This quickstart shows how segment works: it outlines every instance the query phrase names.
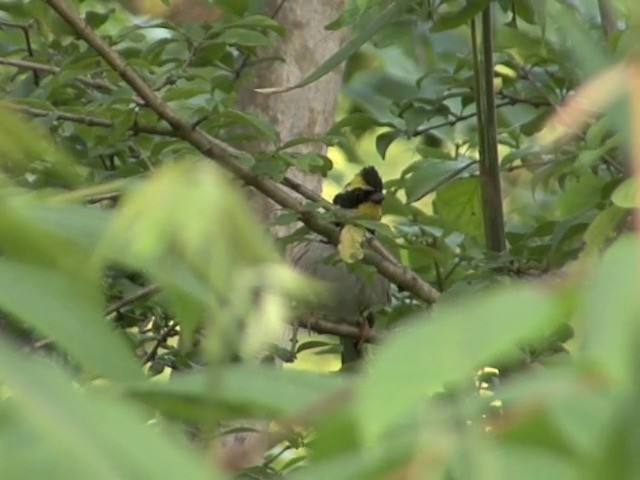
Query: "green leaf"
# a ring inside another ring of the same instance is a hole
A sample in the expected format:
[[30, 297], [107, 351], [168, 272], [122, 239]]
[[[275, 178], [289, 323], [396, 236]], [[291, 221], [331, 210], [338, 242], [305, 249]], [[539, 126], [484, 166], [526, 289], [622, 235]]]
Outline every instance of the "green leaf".
[[611, 425], [616, 419], [620, 406], [617, 401], [613, 401], [612, 395], [602, 392], [564, 398], [555, 401], [549, 408], [550, 419], [555, 425], [559, 432], [576, 451], [580, 451], [586, 457], [595, 458], [604, 448]]
[[575, 14], [570, 3], [556, 2], [550, 2], [547, 17], [556, 27], [561, 30], [568, 40], [567, 44], [571, 46], [569, 52], [573, 58], [567, 59], [575, 61], [575, 67], [588, 75], [592, 75], [604, 69], [611, 64], [612, 58], [607, 52], [603, 44], [594, 42], [594, 37], [588, 34], [584, 27], [584, 20]]
[[142, 373], [133, 355], [120, 335], [114, 332], [104, 320], [102, 313], [102, 302], [97, 281], [92, 285], [51, 269], [2, 259], [0, 263], [0, 305], [4, 311], [16, 316], [23, 324], [34, 329], [42, 335], [50, 338], [81, 364], [90, 371], [120, 381], [126, 381], [142, 378]]
[[225, 110], [220, 117], [237, 124], [250, 126], [256, 133], [259, 133], [271, 141], [276, 141], [278, 138], [278, 133], [275, 127], [269, 122], [252, 113], [237, 111], [239, 110]]
[[296, 353], [300, 353], [309, 350], [331, 346], [335, 344], [325, 341], [321, 340], [310, 340], [301, 343], [296, 349]]
[[602, 162], [607, 153], [614, 149], [618, 148], [622, 142], [622, 135], [616, 135], [609, 138], [596, 148], [592, 149], [586, 149], [580, 152], [577, 159], [576, 164], [577, 167], [585, 168], [589, 168]]
[[449, 183], [438, 190], [433, 204], [434, 212], [438, 214], [449, 229], [461, 232], [481, 240], [483, 233], [483, 228], [482, 207], [479, 180], [476, 176], [467, 178], [458, 179]]
[[307, 136], [297, 137], [287, 141], [283, 143], [278, 147], [276, 151], [281, 151], [285, 150], [301, 145], [317, 143], [323, 145], [331, 145], [338, 141], [336, 137], [328, 135], [322, 136]]
[[492, 362], [505, 361], [517, 355], [518, 345], [541, 334], [552, 325], [554, 309], [549, 297], [527, 285], [484, 293], [475, 296], [462, 303], [441, 307], [428, 317], [424, 314], [415, 317], [413, 325], [387, 341], [372, 360], [370, 367], [357, 392], [357, 413], [362, 434], [367, 441], [379, 441], [392, 426], [405, 420], [434, 393], [445, 385], [461, 381], [465, 378], [471, 379], [475, 370]]
[[362, 15], [363, 11], [358, 2], [350, 1], [352, 2], [347, 2], [337, 18], [325, 26], [325, 30], [332, 31], [336, 31], [347, 26], [352, 24], [356, 22], [358, 18]]
[[170, 88], [161, 96], [165, 102], [170, 102], [178, 100], [186, 100], [203, 95], [208, 95], [210, 91], [210, 87], [204, 83], [194, 82], [196, 84], [190, 84], [183, 86]]
[[104, 24], [115, 11], [115, 9], [111, 8], [104, 12], [91, 11], [87, 11], [85, 15], [85, 22], [89, 25], [95, 30]]
[[225, 28], [240, 27], [250, 29], [268, 29], [282, 35], [284, 31], [283, 27], [276, 21], [272, 18], [262, 15], [249, 15], [226, 25]]
[[537, 480], [542, 478], [553, 479], [579, 480], [584, 478], [583, 474], [569, 458], [561, 456], [556, 452], [547, 451], [524, 444], [525, 445], [505, 445], [495, 449], [489, 448], [482, 448], [482, 458], [478, 461], [479, 467], [478, 471], [474, 471], [473, 475], [477, 478], [487, 479], [494, 478], [529, 480]]
[[265, 93], [271, 93], [284, 92], [303, 87], [321, 78], [333, 70], [357, 51], [363, 45], [369, 40], [384, 26], [395, 18], [397, 13], [403, 5], [410, 2], [407, 0], [397, 0], [393, 2], [370, 22], [362, 28], [358, 34], [347, 42], [335, 53], [325, 61], [309, 75], [299, 82], [292, 86], [284, 87], [264, 88], [256, 90]]
[[[83, 471], [91, 471], [90, 478], [101, 479], [186, 478], [199, 479], [224, 478], [220, 473], [207, 467], [175, 437], [171, 438], [149, 427], [147, 419], [133, 406], [113, 396], [102, 396], [90, 391], [81, 391], [70, 378], [52, 364], [44, 360], [20, 354], [7, 342], [0, 338], [0, 378], [3, 385], [11, 391], [10, 400], [22, 413], [24, 421], [30, 423], [43, 439], [56, 446], [59, 454], [69, 462], [81, 465]], [[51, 472], [54, 478], [61, 478]]]
[[526, 136], [532, 136], [537, 132], [541, 131], [550, 114], [550, 109], [542, 108], [540, 112], [536, 113], [531, 119], [521, 125], [520, 128], [521, 133]]
[[412, 203], [420, 200], [425, 196], [435, 191], [442, 186], [455, 179], [476, 164], [476, 162], [465, 159], [453, 161], [443, 160], [422, 159], [408, 167], [403, 174], [404, 178], [402, 183], [407, 197], [406, 203]]
[[105, 232], [112, 215], [112, 211], [92, 209], [78, 205], [65, 205], [50, 203], [32, 203], [22, 205], [16, 204], [15, 208], [23, 220], [39, 227], [49, 235], [61, 236], [88, 251], [96, 247]]
[[346, 115], [336, 122], [331, 128], [331, 132], [336, 133], [340, 132], [341, 129], [346, 128], [350, 128], [354, 130], [365, 130], [381, 124], [371, 115], [367, 113], [357, 112], [352, 114]]
[[[206, 318], [212, 329], [226, 331], [225, 335], [212, 335], [207, 345], [211, 360], [218, 360], [241, 343], [240, 337], [248, 342], [250, 337], [259, 331], [263, 333], [261, 340], [267, 343], [279, 335], [280, 324], [286, 321], [285, 312], [279, 311], [279, 315], [267, 315], [257, 310], [283, 301], [286, 276], [280, 276], [278, 256], [235, 183], [212, 162], [191, 162], [184, 160], [158, 169], [142, 184], [123, 198], [98, 248], [100, 258], [142, 270], [159, 283], [170, 299], [181, 328], [181, 338], [189, 338]], [[254, 322], [250, 330], [238, 329], [240, 322]], [[251, 293], [256, 291], [266, 294], [259, 300]], [[242, 349], [249, 349], [249, 342], [243, 344]], [[305, 284], [297, 278], [296, 285]], [[259, 347], [252, 339], [250, 344]]]
[[639, 190], [639, 181], [636, 177], [632, 177], [623, 181], [614, 191], [611, 198], [614, 204], [622, 208], [635, 208], [640, 206], [640, 199], [638, 194]]
[[385, 160], [386, 153], [388, 149], [393, 142], [394, 141], [401, 136], [401, 131], [392, 130], [391, 131], [387, 131], [380, 134], [376, 137], [376, 149], [381, 158]]
[[0, 107], [0, 129], [3, 133], [0, 143], [0, 163], [5, 167], [14, 163], [21, 165], [33, 166], [36, 162], [48, 164], [58, 180], [72, 185], [78, 183], [81, 178], [78, 167], [71, 161], [70, 157], [63, 153], [60, 149], [55, 147], [45, 134], [34, 126], [23, 121], [17, 112]]
[[[11, 200], [0, 197], [0, 246], [5, 254], [0, 261], [0, 308], [13, 315], [22, 323], [42, 335], [50, 338], [89, 371], [119, 380], [139, 379], [142, 374], [132, 353], [118, 334], [114, 333], [103, 317], [103, 300], [100, 289], [99, 264], [90, 258], [88, 247], [93, 248], [104, 227], [97, 212], [92, 220], [86, 220], [87, 211], [82, 215], [73, 207], [41, 206], [28, 196], [15, 196]], [[70, 238], [75, 234], [87, 236], [83, 238]], [[87, 224], [78, 225], [85, 219]]]
[[227, 414], [244, 415], [259, 417], [266, 415], [290, 415], [321, 402], [343, 386], [343, 380], [337, 377], [293, 370], [280, 370], [266, 367], [243, 365], [237, 365], [223, 369], [217, 378], [216, 383], [212, 384], [210, 373], [201, 371], [182, 374], [174, 377], [171, 382], [161, 383], [136, 384], [130, 388], [129, 393], [138, 399], [172, 417], [194, 420], [211, 419]]
[[257, 31], [243, 28], [231, 28], [224, 31], [212, 41], [216, 43], [228, 44], [249, 47], [262, 47], [270, 45], [271, 42], [267, 36]]
[[452, 12], [446, 12], [438, 16], [433, 26], [432, 31], [439, 32], [456, 28], [468, 22], [476, 15], [489, 6], [490, 0], [466, 0], [464, 6], [457, 10]]
[[598, 251], [604, 247], [608, 241], [612, 239], [616, 235], [617, 227], [623, 218], [627, 215], [628, 211], [617, 206], [613, 205], [599, 213], [586, 230], [584, 234], [584, 239], [587, 249], [593, 251]]
[[[531, 0], [513, 0], [513, 10], [517, 16], [526, 22], [532, 25], [537, 25], [536, 16], [536, 12], [533, 5]], [[544, 3], [546, 0], [534, 0], [534, 2], [539, 3]]]
[[287, 152], [282, 154], [290, 164], [304, 171], [321, 174], [322, 176], [326, 176], [331, 169], [333, 165], [331, 161], [327, 156], [311, 152], [306, 153], [290, 152], [292, 153]]
[[623, 236], [606, 253], [601, 263], [592, 274], [583, 295], [582, 312], [586, 336], [584, 344], [584, 355], [596, 365], [600, 366], [602, 372], [617, 384], [628, 385], [635, 379], [635, 366], [637, 346], [637, 320], [640, 316], [640, 298], [637, 290], [640, 283], [640, 261], [638, 257], [637, 239], [633, 236]]

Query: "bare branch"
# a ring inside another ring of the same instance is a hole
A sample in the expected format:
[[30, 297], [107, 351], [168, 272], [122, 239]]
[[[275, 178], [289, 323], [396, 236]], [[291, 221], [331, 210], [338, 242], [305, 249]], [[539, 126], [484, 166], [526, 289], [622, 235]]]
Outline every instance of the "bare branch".
[[160, 291], [160, 287], [158, 285], [152, 284], [137, 291], [132, 294], [121, 299], [107, 306], [104, 312], [104, 316], [108, 316], [117, 311], [133, 303], [138, 300], [154, 295]]
[[356, 325], [345, 323], [338, 323], [316, 318], [306, 318], [300, 321], [299, 325], [312, 331], [321, 334], [328, 334], [360, 340], [369, 343], [379, 343], [382, 339], [380, 335], [370, 328], [363, 331]]
[[[0, 19], [0, 29], [7, 28], [16, 28], [21, 30], [23, 34], [25, 41], [27, 53], [32, 58], [34, 54], [30, 37], [29, 31], [35, 23], [34, 19], [27, 23], [21, 23], [13, 22], [2, 19]], [[39, 86], [39, 79], [38, 72], [35, 70], [32, 71], [35, 86]]]
[[[419, 136], [441, 128], [447, 126], [453, 126], [462, 121], [477, 117], [477, 109], [476, 111], [461, 115], [459, 115], [454, 118], [440, 122], [440, 123], [419, 129], [414, 132], [414, 136]], [[508, 106], [512, 106], [520, 104], [527, 104], [537, 108], [543, 107], [552, 105], [547, 101], [537, 101], [528, 99], [524, 99], [506, 94], [500, 93], [500, 96], [506, 100], [495, 104], [496, 109]]]
[[[12, 66], [17, 68], [53, 74], [57, 74], [61, 72], [61, 68], [51, 65], [29, 61], [6, 58], [0, 58], [0, 65]], [[102, 80], [83, 77], [76, 77], [74, 80], [80, 84], [93, 88], [102, 89], [102, 90], [111, 91], [115, 90], [114, 86], [108, 82]]]
[[[55, 110], [49, 110], [39, 109], [22, 105], [10, 104], [6, 106], [23, 114], [35, 117], [47, 117], [52, 116], [58, 119], [86, 125], [110, 128], [114, 126], [114, 122], [98, 117], [68, 113]], [[166, 128], [147, 125], [142, 125], [134, 123], [129, 130], [134, 134], [139, 134], [143, 133], [164, 136], [174, 136], [173, 130]]]
[[[240, 156], [247, 157], [247, 153], [239, 150], [209, 135], [199, 128], [192, 128], [189, 122], [179, 116], [168, 106], [133, 68], [83, 21], [63, 0], [46, 0], [47, 4], [65, 21], [97, 52], [144, 101], [156, 114], [170, 125], [178, 137], [189, 143], [204, 155], [215, 161], [247, 184], [270, 198], [281, 206], [295, 212], [303, 223], [311, 230], [325, 237], [335, 245], [338, 241], [338, 232], [337, 228], [322, 221], [317, 214], [308, 210], [303, 202], [280, 184], [270, 179], [257, 175], [235, 159]], [[440, 294], [415, 273], [396, 263], [391, 262], [375, 252], [366, 250], [363, 261], [372, 265], [384, 276], [396, 284], [428, 303], [434, 303]]]
[[[122, 299], [106, 307], [103, 313], [105, 317], [142, 298], [153, 295], [159, 291], [159, 287], [156, 285], [150, 285], [144, 288], [143, 288], [129, 296]], [[39, 341], [32, 346], [33, 350], [37, 350], [53, 344], [53, 339], [50, 338]]]
[[177, 326], [172, 322], [170, 322], [163, 331], [158, 337], [151, 348], [146, 354], [141, 363], [144, 365], [154, 360], [161, 345], [166, 342], [168, 338], [174, 335], [178, 332]]
[[117, 203], [122, 195], [121, 192], [109, 192], [107, 193], [95, 195], [88, 197], [83, 201], [88, 204], [95, 204], [103, 202], [108, 202], [106, 201]]

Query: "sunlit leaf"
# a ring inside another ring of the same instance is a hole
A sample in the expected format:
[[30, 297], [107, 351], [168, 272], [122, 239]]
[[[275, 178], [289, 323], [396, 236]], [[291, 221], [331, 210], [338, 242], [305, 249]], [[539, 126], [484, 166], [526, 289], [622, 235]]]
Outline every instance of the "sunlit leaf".
[[490, 0], [467, 0], [462, 7], [457, 10], [443, 13], [437, 18], [433, 28], [433, 30], [437, 32], [452, 29], [460, 26], [468, 22], [477, 14], [489, 5]]
[[434, 200], [434, 209], [449, 228], [481, 239], [483, 228], [482, 212], [479, 181], [477, 177], [471, 177], [456, 180], [439, 189]]

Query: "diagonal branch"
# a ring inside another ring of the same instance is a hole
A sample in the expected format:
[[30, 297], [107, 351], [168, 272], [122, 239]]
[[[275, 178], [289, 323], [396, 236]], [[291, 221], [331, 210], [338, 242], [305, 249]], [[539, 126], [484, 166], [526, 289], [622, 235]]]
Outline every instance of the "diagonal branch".
[[[67, 4], [64, 0], [45, 0], [48, 5], [66, 22], [71, 26], [82, 39], [100, 55], [103, 59], [140, 97], [156, 114], [170, 125], [177, 136], [190, 144], [203, 154], [216, 162], [248, 185], [259, 191], [283, 207], [295, 212], [303, 223], [311, 230], [325, 237], [335, 245], [338, 241], [338, 231], [336, 227], [322, 221], [316, 213], [308, 210], [300, 199], [280, 184], [271, 179], [254, 174], [251, 170], [237, 161], [238, 157], [247, 157], [247, 153], [239, 150], [209, 135], [199, 128], [193, 128], [190, 123], [174, 112], [166, 103], [162, 101], [146, 81], [114, 50], [85, 23]], [[434, 303], [440, 294], [415, 273], [367, 248], [363, 260], [372, 265], [386, 278], [428, 303]]]
[[109, 305], [105, 308], [104, 315], [108, 316], [125, 307], [143, 298], [149, 297], [154, 295], [160, 291], [160, 286], [153, 284], [151, 284], [137, 291], [132, 294], [121, 299]]
[[154, 361], [160, 348], [170, 337], [174, 336], [178, 333], [178, 329], [175, 323], [171, 322], [166, 326], [162, 333], [158, 337], [148, 352], [147, 352], [142, 360], [142, 365], [145, 365], [150, 362]]

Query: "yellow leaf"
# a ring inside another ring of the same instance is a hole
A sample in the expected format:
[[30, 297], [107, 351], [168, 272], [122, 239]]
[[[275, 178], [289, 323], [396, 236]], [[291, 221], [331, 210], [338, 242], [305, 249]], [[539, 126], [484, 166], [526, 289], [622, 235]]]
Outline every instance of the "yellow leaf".
[[353, 225], [345, 225], [340, 232], [340, 240], [338, 246], [338, 250], [341, 258], [347, 263], [352, 263], [361, 259], [364, 255], [364, 253], [362, 245], [366, 232], [364, 228]]

